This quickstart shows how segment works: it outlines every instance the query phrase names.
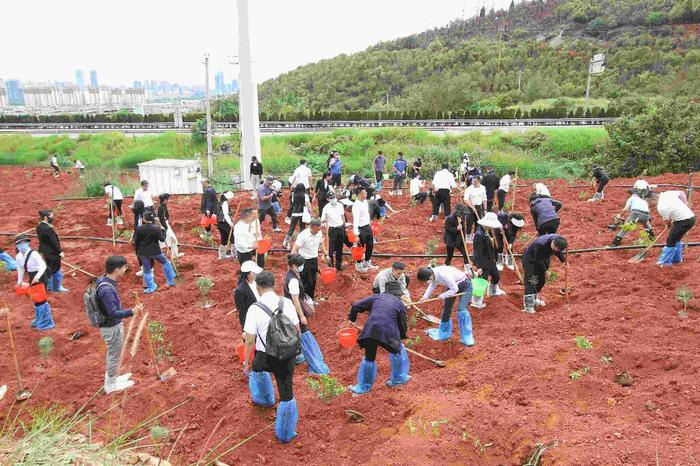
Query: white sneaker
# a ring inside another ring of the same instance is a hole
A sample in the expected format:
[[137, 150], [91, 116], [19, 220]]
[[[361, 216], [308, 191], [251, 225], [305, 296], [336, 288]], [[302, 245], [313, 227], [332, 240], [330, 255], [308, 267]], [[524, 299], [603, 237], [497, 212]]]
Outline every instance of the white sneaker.
[[117, 376], [117, 381], [121, 380], [124, 381], [128, 381], [132, 375], [131, 371], [127, 373]]
[[538, 307], [545, 307], [546, 305], [545, 301], [541, 299], [538, 297], [536, 297], [535, 302], [535, 306]]
[[135, 385], [135, 382], [131, 380], [126, 380], [117, 378], [113, 383], [105, 383], [104, 387], [103, 387], [106, 394], [109, 394], [127, 389]]
[[482, 309], [486, 307], [486, 304], [484, 304], [484, 298], [482, 297], [472, 297], [470, 304], [473, 307], [478, 309]]
[[431, 222], [435, 221], [437, 217], [436, 216], [432, 216], [429, 218], [429, 222]]
[[365, 269], [368, 271], [371, 270], [375, 270], [379, 268], [378, 266], [373, 265], [371, 261], [365, 261], [363, 264]]
[[112, 226], [113, 224], [112, 219], [108, 219], [106, 225], [107, 226]]
[[360, 263], [356, 263], [355, 266], [356, 271], [360, 273], [366, 273], [367, 271], [364, 267], [363, 263], [361, 261]]
[[500, 271], [498, 272], [503, 271], [504, 267], [502, 263], [497, 263], [497, 270]]
[[124, 222], [123, 221], [121, 217], [117, 217], [116, 222], [117, 220], [117, 225], [123, 225]]
[[284, 224], [291, 225], [291, 218], [287, 217], [286, 217], [284, 222], [286, 223]]
[[143, 277], [144, 272], [142, 267], [135, 275], [138, 277]]
[[175, 256], [178, 258], [184, 257], [185, 255], [185, 253], [179, 253]]

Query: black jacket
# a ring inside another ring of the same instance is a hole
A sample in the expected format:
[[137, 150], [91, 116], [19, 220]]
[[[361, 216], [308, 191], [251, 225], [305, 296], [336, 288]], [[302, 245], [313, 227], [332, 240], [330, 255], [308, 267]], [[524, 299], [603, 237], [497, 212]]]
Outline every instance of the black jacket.
[[250, 165], [250, 174], [253, 175], [262, 175], [263, 173], [263, 166], [262, 164], [258, 162], [255, 166], [252, 162]]
[[242, 328], [244, 326], [248, 308], [257, 301], [257, 300], [249, 284], [243, 279], [236, 287], [234, 290], [234, 301], [239, 315], [239, 319]]
[[[453, 212], [445, 218], [444, 227], [444, 240], [447, 247], [459, 247], [463, 244], [462, 238], [462, 234], [460, 234], [459, 229], [457, 217], [455, 213]], [[466, 226], [466, 222], [462, 218], [462, 233], [464, 233]]]
[[493, 199], [495, 193], [498, 189], [500, 185], [500, 179], [497, 174], [493, 171], [489, 172], [483, 177], [481, 182], [484, 186], [486, 190], [488, 200], [489, 199]]
[[327, 200], [327, 197], [330, 190], [330, 183], [326, 183], [323, 178], [318, 180], [315, 186], [315, 192], [316, 198], [319, 202], [323, 202]]
[[158, 210], [158, 218], [160, 222], [162, 227], [167, 231], [168, 227], [167, 221], [169, 218], [169, 213], [167, 207], [168, 206], [164, 204], [160, 204]]
[[53, 227], [45, 222], [40, 222], [36, 228], [36, 230], [39, 242], [39, 252], [43, 255], [45, 259], [56, 258], [60, 256], [61, 250], [60, 241]]
[[138, 256], [155, 257], [162, 253], [160, 247], [159, 242], [165, 242], [166, 233], [165, 230], [154, 224], [146, 223], [137, 227], [134, 237], [134, 244], [136, 248], [136, 252]]
[[207, 210], [212, 214], [216, 213], [217, 195], [216, 191], [211, 185], [203, 191], [201, 203], [200, 208], [200, 213], [205, 214]]
[[496, 266], [496, 253], [494, 245], [490, 237], [486, 233], [482, 226], [478, 226], [475, 233], [473, 243], [473, 251], [474, 261], [477, 266], [478, 267], [484, 270], [490, 270]]

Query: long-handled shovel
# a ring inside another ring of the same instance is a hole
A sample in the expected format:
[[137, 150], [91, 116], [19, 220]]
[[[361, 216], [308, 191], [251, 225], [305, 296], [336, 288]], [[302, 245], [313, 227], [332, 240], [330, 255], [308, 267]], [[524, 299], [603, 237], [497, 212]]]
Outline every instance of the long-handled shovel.
[[20, 372], [16, 350], [14, 343], [9, 314], [9, 310], [5, 304], [0, 310], [0, 316], [4, 315], [6, 320], [10, 349], [13, 358], [18, 386], [18, 391], [15, 397], [17, 401], [24, 401], [28, 399], [32, 396], [32, 393], [24, 387]]
[[441, 368], [446, 367], [445, 363], [443, 361], [434, 359], [408, 348], [405, 348], [407, 352], [426, 360], [432, 363]]
[[62, 261], [62, 264], [72, 268], [73, 270], [77, 270], [88, 276], [92, 278], [98, 278], [97, 276], [83, 269], [76, 265], [71, 264], [65, 261]]
[[409, 306], [416, 310], [417, 314], [418, 317], [430, 323], [434, 324], [438, 324], [442, 321], [436, 316], [429, 314], [427, 314], [423, 311], [419, 307], [415, 305], [413, 305]]
[[[433, 298], [422, 301], [421, 301], [412, 302], [404, 304], [407, 306], [411, 306], [419, 304], [424, 304], [430, 302], [432, 302], [443, 299], [439, 297], [435, 297], [437, 298]], [[461, 293], [457, 293], [451, 296], [452, 297], [458, 297], [463, 295], [467, 293], [463, 292]]]
[[510, 257], [513, 262], [514, 269], [518, 278], [521, 283], [524, 283], [524, 281], [518, 265], [516, 261], [511, 247], [503, 230], [501, 232], [503, 238], [503, 242]]
[[630, 259], [627, 261], [630, 263], [639, 263], [643, 261], [648, 251], [657, 244], [665, 232], [667, 231], [668, 227], [665, 227], [663, 231], [661, 233], [656, 239], [657, 240], [648, 246], [648, 247], [638, 254], [634, 256]]
[[565, 262], [564, 279], [565, 285], [564, 283], [564, 288], [560, 290], [560, 294], [564, 295], [566, 300], [566, 304], [569, 304], [569, 294], [571, 290], [569, 283], [569, 277], [568, 270], [569, 272], [568, 250], [565, 254]]

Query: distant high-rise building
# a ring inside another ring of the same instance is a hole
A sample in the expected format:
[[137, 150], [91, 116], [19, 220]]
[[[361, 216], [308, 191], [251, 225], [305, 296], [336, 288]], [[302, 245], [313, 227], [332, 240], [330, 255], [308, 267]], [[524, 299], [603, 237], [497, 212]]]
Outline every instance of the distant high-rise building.
[[239, 88], [238, 83], [238, 81], [234, 79], [234, 80], [231, 81], [231, 92], [234, 93], [238, 92]]
[[25, 104], [23, 91], [20, 80], [8, 80], [5, 84], [7, 92], [7, 97], [10, 105], [23, 105]]
[[91, 70], [90, 73], [90, 85], [93, 87], [98, 87], [98, 85], [97, 74], [95, 70]]
[[142, 82], [140, 81], [134, 81], [133, 84], [133, 88], [136, 89], [142, 89], [143, 87]]
[[215, 93], [220, 95], [225, 93], [224, 74], [222, 71], [218, 71], [215, 75]]
[[84, 89], [85, 85], [84, 84], [84, 78], [83, 71], [78, 69], [79, 70], [75, 70], [75, 78], [76, 84], [80, 89]]

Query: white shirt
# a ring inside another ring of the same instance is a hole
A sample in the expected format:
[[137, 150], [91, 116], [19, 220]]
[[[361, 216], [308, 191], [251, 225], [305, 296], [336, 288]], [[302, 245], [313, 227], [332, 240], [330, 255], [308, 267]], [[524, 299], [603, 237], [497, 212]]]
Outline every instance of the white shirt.
[[319, 250], [323, 237], [322, 231], [320, 229], [316, 234], [312, 234], [310, 227], [298, 234], [295, 244], [298, 248], [298, 253], [305, 259], [312, 259], [318, 257]]
[[625, 205], [625, 209], [630, 211], [635, 210], [644, 212], [649, 213], [649, 206], [647, 201], [641, 198], [637, 195], [633, 193], [628, 199]]
[[331, 205], [330, 203], [325, 205], [322, 212], [321, 217], [321, 221], [327, 223], [329, 228], [345, 227], [344, 209], [343, 204], [338, 201], [335, 206]]
[[236, 250], [241, 253], [247, 253], [255, 249], [257, 245], [257, 237], [254, 222], [247, 223], [240, 221], [234, 225], [233, 233]]
[[406, 278], [403, 272], [400, 276], [398, 280], [393, 276], [392, 268], [388, 268], [379, 272], [376, 276], [373, 282], [373, 288], [379, 288], [380, 293], [384, 293], [386, 289], [386, 284], [389, 282], [398, 282], [402, 291], [404, 295], [410, 298], [410, 294], [407, 289], [406, 282]]
[[359, 239], [359, 228], [370, 224], [370, 217], [367, 199], [363, 201], [357, 200], [353, 204], [352, 210], [353, 222], [353, 231]]
[[260, 299], [260, 295], [258, 291], [257, 285], [255, 281], [251, 282], [253, 283], [248, 283], [248, 284], [256, 299], [256, 301]]
[[84, 169], [84, 166], [81, 161], [77, 160], [75, 164], [75, 168], [78, 169]]
[[290, 295], [294, 296], [294, 295], [298, 296], [300, 295], [300, 291], [299, 280], [296, 278], [291, 278], [288, 284], [288, 288]]
[[499, 190], [506, 192], [509, 192], [510, 185], [512, 180], [511, 175], [507, 174], [500, 179]]
[[135, 202], [139, 200], [143, 202], [144, 207], [148, 208], [154, 205], [151, 193], [150, 191], [144, 191], [143, 188], [138, 188], [135, 192], [133, 201]]
[[466, 272], [463, 271], [451, 266], [439, 266], [432, 269], [434, 274], [434, 276], [422, 298], [424, 300], [428, 299], [432, 294], [438, 285], [444, 286], [447, 290], [438, 296], [439, 298], [444, 299], [452, 296], [458, 293], [458, 284], [469, 277]]
[[[256, 305], [251, 305], [248, 309], [243, 331], [250, 335], [256, 335], [256, 351], [265, 352], [265, 344], [268, 328], [271, 318], [263, 309]], [[269, 308], [274, 313], [278, 307], [280, 298], [272, 291], [267, 291], [257, 300]], [[288, 298], [282, 298], [284, 303], [282, 313], [295, 325], [299, 325], [299, 321], [294, 304]]]
[[[41, 278], [41, 276], [47, 271], [47, 266], [41, 255], [38, 251], [32, 251], [27, 264], [27, 270], [30, 272], [37, 272], [37, 277]], [[19, 251], [15, 259], [17, 262], [17, 270], [18, 276], [17, 283], [21, 284], [23, 280], [25, 271], [24, 272], [25, 255]]]
[[107, 185], [104, 189], [106, 194], [112, 198], [114, 200], [123, 200], [123, 195], [120, 189], [117, 187], [113, 185]]
[[416, 177], [410, 180], [410, 184], [409, 187], [410, 191], [410, 195], [413, 196], [417, 195], [420, 191], [423, 185], [422, 181]]
[[478, 187], [471, 185], [466, 189], [464, 196], [464, 200], [470, 202], [474, 206], [482, 206], [487, 199], [485, 187], [482, 184]]
[[451, 190], [453, 188], [457, 186], [454, 176], [448, 169], [443, 169], [435, 173], [433, 180], [433, 184], [436, 190], [445, 189]]
[[230, 216], [230, 207], [228, 202], [223, 202], [221, 203], [222, 213], [225, 221], [231, 226], [233, 225], [233, 222]]
[[50, 162], [52, 166], [58, 166], [57, 159], [57, 157], [56, 156], [52, 156], [51, 161], [52, 162]]
[[301, 182], [307, 190], [310, 186], [310, 180], [312, 175], [311, 171], [309, 167], [305, 165], [301, 165], [294, 170], [292, 177], [292, 188]]
[[657, 210], [663, 220], [682, 221], [694, 217], [694, 213], [692, 211], [679, 197], [680, 191], [668, 191], [666, 192], [660, 193], [657, 205]]

